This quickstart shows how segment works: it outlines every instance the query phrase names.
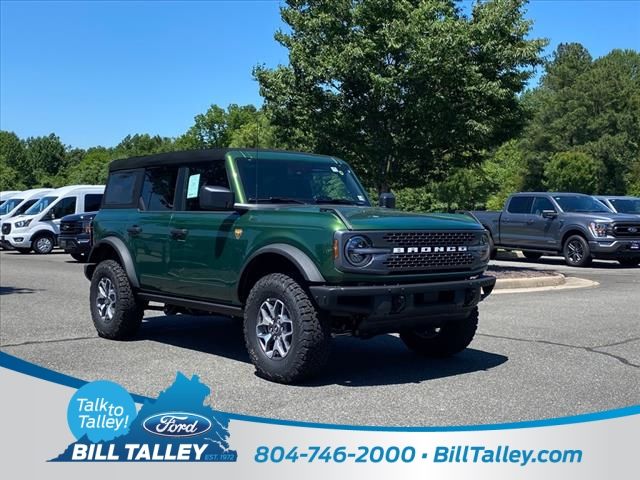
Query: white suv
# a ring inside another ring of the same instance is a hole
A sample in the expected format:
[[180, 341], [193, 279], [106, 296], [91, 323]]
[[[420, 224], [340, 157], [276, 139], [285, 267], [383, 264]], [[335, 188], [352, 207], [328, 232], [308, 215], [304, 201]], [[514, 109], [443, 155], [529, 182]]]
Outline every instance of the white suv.
[[46, 254], [52, 251], [57, 242], [60, 220], [66, 215], [99, 210], [105, 186], [93, 185], [79, 185], [60, 188], [49, 192], [34, 204], [22, 215], [3, 221], [1, 228], [2, 242], [7, 242], [11, 247], [21, 253], [27, 253], [32, 250], [40, 254]]

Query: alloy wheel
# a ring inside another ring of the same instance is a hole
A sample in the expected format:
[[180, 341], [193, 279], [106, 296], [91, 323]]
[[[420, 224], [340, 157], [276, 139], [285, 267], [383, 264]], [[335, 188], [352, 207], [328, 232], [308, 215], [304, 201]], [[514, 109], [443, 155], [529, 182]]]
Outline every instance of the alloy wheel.
[[256, 334], [263, 352], [268, 358], [275, 359], [282, 359], [286, 357], [290, 350], [293, 337], [293, 322], [289, 311], [281, 300], [274, 298], [268, 298], [261, 304], [258, 315], [259, 317], [256, 326]]
[[115, 289], [113, 283], [109, 277], [102, 277], [99, 282], [98, 286], [98, 290], [96, 298], [96, 306], [100, 317], [103, 321], [108, 322], [112, 320], [115, 313], [115, 308], [117, 300], [116, 290]]
[[573, 240], [567, 244], [567, 255], [569, 259], [573, 263], [579, 263], [583, 259], [584, 255], [584, 248], [581, 242], [577, 240]]

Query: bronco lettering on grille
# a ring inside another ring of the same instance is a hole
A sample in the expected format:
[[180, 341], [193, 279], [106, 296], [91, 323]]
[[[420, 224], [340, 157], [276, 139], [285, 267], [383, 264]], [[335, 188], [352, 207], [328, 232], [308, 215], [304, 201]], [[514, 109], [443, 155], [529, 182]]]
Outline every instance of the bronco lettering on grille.
[[393, 248], [393, 254], [414, 253], [433, 253], [456, 252], [465, 252], [468, 250], [467, 246], [426, 246], [422, 247], [397, 247]]

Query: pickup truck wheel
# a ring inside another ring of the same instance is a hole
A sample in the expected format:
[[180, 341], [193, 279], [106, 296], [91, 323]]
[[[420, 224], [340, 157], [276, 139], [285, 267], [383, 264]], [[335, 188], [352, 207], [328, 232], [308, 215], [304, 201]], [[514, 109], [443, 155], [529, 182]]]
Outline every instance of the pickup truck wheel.
[[488, 235], [489, 239], [489, 245], [490, 259], [494, 260], [497, 256], [497, 249], [495, 246], [495, 244], [491, 235], [490, 234]]
[[474, 337], [477, 328], [478, 320], [478, 309], [476, 306], [466, 319], [451, 321], [439, 327], [431, 327], [425, 330], [421, 330], [405, 331], [400, 333], [400, 337], [407, 347], [418, 354], [428, 357], [440, 358], [451, 356], [464, 350], [470, 344]]
[[80, 263], [85, 263], [87, 260], [87, 255], [84, 253], [70, 253], [71, 257]]
[[144, 314], [144, 303], [136, 299], [125, 271], [119, 263], [113, 260], [105, 260], [97, 265], [91, 278], [90, 297], [90, 306], [92, 319], [98, 334], [102, 337], [110, 339], [125, 339], [134, 335], [139, 328]]
[[246, 301], [244, 319], [244, 334], [246, 346], [251, 359], [259, 375], [269, 380], [281, 383], [293, 383], [308, 377], [320, 370], [327, 360], [329, 355], [331, 334], [328, 322], [318, 311], [305, 291], [295, 280], [285, 274], [270, 274], [261, 278], [253, 287]]
[[55, 245], [55, 239], [52, 234], [44, 233], [36, 236], [32, 241], [31, 247], [35, 253], [40, 254], [49, 254], [53, 249]]
[[591, 264], [592, 259], [590, 249], [588, 243], [585, 238], [580, 235], [573, 235], [566, 240], [563, 248], [563, 252], [566, 264], [570, 266], [581, 267], [585, 267]]
[[638, 258], [624, 258], [618, 259], [618, 261], [622, 266], [629, 267], [634, 267], [639, 265], [640, 263], [640, 257]]
[[542, 254], [537, 252], [525, 251], [522, 252], [526, 259], [531, 260], [537, 260], [541, 258]]

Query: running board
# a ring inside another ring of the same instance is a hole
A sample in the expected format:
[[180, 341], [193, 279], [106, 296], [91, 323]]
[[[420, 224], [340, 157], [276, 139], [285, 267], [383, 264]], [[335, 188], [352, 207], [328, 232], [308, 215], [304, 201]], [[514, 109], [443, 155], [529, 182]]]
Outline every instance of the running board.
[[218, 314], [232, 316], [243, 316], [243, 310], [241, 307], [210, 302], [183, 298], [151, 293], [140, 292], [137, 296], [144, 300], [177, 306], [196, 309]]

